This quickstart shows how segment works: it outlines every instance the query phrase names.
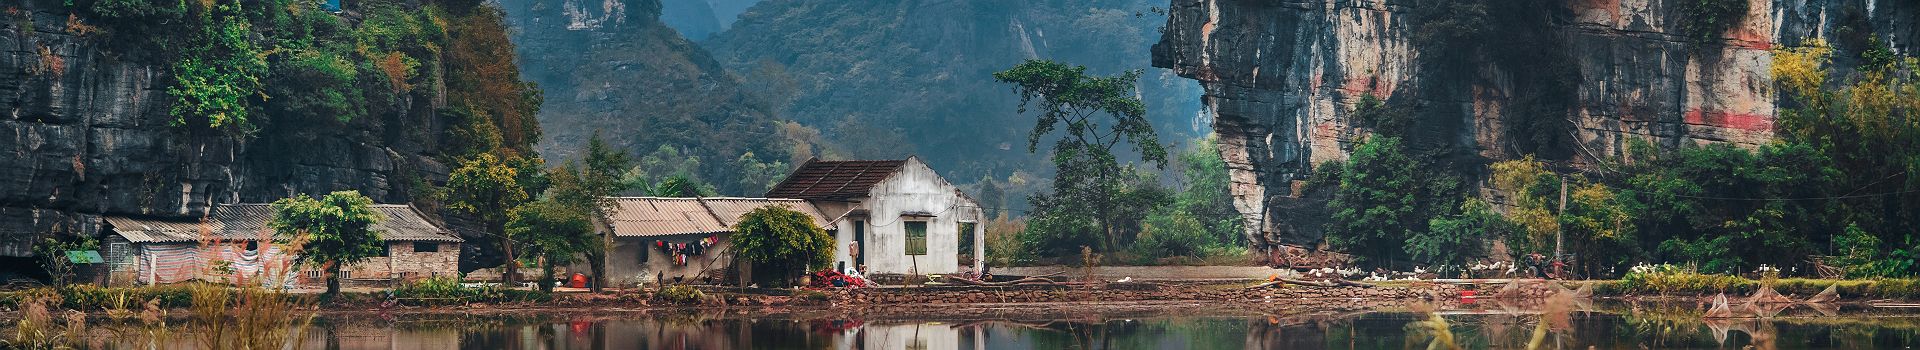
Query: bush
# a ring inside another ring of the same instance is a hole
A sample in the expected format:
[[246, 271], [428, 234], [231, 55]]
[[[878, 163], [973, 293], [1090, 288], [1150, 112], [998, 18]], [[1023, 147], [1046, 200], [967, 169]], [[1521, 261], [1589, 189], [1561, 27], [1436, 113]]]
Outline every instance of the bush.
[[1710, 42], [1726, 31], [1732, 28], [1743, 20], [1750, 6], [1748, 0], [1684, 0], [1678, 2], [1678, 7], [1684, 17], [1680, 22], [1682, 33], [1689, 38], [1699, 42]]
[[1691, 269], [1668, 264], [1658, 265], [1636, 265], [1621, 280], [1620, 292], [1638, 294], [1683, 295], [1696, 295], [1716, 293], [1743, 294], [1750, 292], [1759, 286], [1759, 282], [1735, 276], [1715, 274], [1703, 274]]
[[551, 300], [551, 294], [546, 292], [496, 288], [492, 287], [474, 288], [463, 286], [457, 277], [433, 277], [412, 282], [395, 289], [393, 293], [395, 298], [412, 299], [417, 303], [436, 305], [461, 304], [468, 302], [497, 303], [522, 302], [545, 302]]
[[691, 286], [685, 285], [669, 285], [656, 292], [653, 299], [671, 304], [697, 304], [703, 301], [705, 297], [703, 292]]
[[1146, 258], [1157, 258], [1183, 256], [1197, 256], [1202, 254], [1206, 248], [1217, 243], [1206, 234], [1206, 228], [1191, 215], [1184, 212], [1175, 211], [1153, 215], [1147, 220], [1146, 227], [1134, 243], [1135, 253]]

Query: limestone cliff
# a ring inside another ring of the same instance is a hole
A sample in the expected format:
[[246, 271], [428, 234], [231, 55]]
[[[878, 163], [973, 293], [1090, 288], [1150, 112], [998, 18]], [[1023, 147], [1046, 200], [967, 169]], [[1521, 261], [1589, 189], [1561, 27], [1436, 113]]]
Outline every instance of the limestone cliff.
[[[420, 185], [443, 180], [448, 170], [443, 162], [453, 147], [447, 132], [454, 122], [439, 113], [449, 92], [431, 77], [460, 76], [429, 60], [411, 82], [420, 87], [380, 100], [355, 101], [367, 114], [344, 122], [331, 116], [297, 117], [274, 112], [275, 107], [260, 108], [244, 129], [220, 129], [172, 124], [167, 89], [173, 82], [167, 63], [137, 58], [144, 50], [160, 50], [131, 41], [116, 41], [82, 28], [86, 21], [60, 0], [32, 0], [0, 6], [0, 77], [0, 155], [0, 256], [25, 257], [40, 238], [55, 235], [96, 235], [104, 214], [162, 218], [202, 217], [211, 204], [269, 202], [299, 193], [318, 194], [339, 190], [357, 190], [380, 203], [410, 203]], [[270, 97], [289, 102], [298, 98], [291, 92]], [[388, 82], [388, 78], [363, 74], [366, 82]]]
[[[1436, 7], [1461, 5], [1445, 1], [1357, 0], [1173, 0], [1162, 40], [1153, 47], [1154, 64], [1201, 82], [1206, 91], [1203, 101], [1213, 112], [1221, 150], [1231, 168], [1235, 203], [1256, 243], [1308, 243], [1320, 237], [1319, 199], [1299, 198], [1294, 185], [1322, 161], [1343, 159], [1360, 130], [1348, 117], [1353, 107], [1365, 94], [1420, 106], [1423, 119], [1414, 130], [1429, 146], [1454, 149], [1462, 163], [1482, 163], [1536, 152], [1578, 168], [1621, 153], [1628, 139], [1643, 139], [1666, 145], [1694, 142], [1762, 143], [1770, 139], [1777, 101], [1769, 72], [1770, 48], [1817, 37], [1841, 42], [1870, 33], [1898, 52], [1914, 51], [1920, 32], [1920, 2], [1901, 0], [1753, 0], [1728, 29], [1707, 34], [1711, 39], [1693, 41], [1684, 28], [1695, 19], [1680, 10], [1679, 0], [1578, 0], [1541, 2], [1542, 11], [1497, 15], [1453, 29], [1484, 30], [1496, 41], [1511, 37], [1535, 38], [1523, 45], [1467, 53], [1437, 52], [1434, 28], [1421, 22], [1448, 20], [1432, 14]], [[1511, 123], [1541, 120], [1565, 125], [1518, 133]], [[1540, 77], [1557, 64], [1568, 68], [1561, 77]], [[1544, 147], [1522, 147], [1529, 140], [1550, 140]], [[1495, 5], [1479, 9], [1497, 13], [1506, 9]], [[1541, 100], [1568, 100], [1561, 105], [1541, 104]], [[1463, 64], [1434, 64], [1449, 59]]]

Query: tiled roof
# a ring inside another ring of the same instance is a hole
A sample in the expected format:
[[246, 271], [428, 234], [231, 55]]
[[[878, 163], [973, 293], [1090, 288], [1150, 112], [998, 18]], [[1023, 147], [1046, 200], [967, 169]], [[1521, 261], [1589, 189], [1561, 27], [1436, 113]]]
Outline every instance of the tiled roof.
[[767, 193], [768, 198], [794, 198], [814, 200], [844, 200], [868, 196], [869, 188], [884, 180], [907, 162], [904, 160], [817, 161], [810, 159]]
[[814, 206], [801, 200], [792, 199], [736, 198], [671, 198], [649, 197], [613, 197], [614, 204], [608, 214], [614, 235], [618, 237], [644, 237], [691, 234], [711, 234], [732, 232], [731, 228], [740, 216], [752, 210], [778, 204], [811, 216], [817, 225], [826, 226], [826, 220]]
[[[119, 234], [136, 243], [177, 242], [192, 242], [208, 238], [223, 240], [258, 240], [263, 234], [272, 232], [267, 223], [272, 220], [273, 212], [269, 204], [216, 205], [204, 220], [181, 220], [143, 219], [108, 215], [105, 219], [115, 233]], [[434, 224], [418, 211], [408, 205], [388, 204], [375, 204], [372, 208], [383, 216], [373, 227], [385, 241], [410, 241], [463, 242], [461, 238], [450, 231]]]

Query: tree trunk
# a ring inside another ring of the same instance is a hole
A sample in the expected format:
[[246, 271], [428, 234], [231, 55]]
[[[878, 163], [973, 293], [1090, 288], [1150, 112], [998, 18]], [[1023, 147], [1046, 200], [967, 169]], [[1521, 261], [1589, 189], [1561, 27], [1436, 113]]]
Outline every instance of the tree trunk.
[[591, 279], [591, 290], [594, 294], [602, 292], [605, 279], [605, 253], [593, 254], [588, 254], [590, 270], [592, 274]]
[[327, 266], [326, 295], [330, 297], [337, 296], [341, 288], [340, 283], [340, 277], [341, 265], [337, 262], [330, 262]]
[[501, 244], [506, 261], [503, 267], [503, 272], [502, 281], [503, 287], [512, 288], [517, 277], [518, 268], [514, 245], [511, 239], [504, 235], [504, 223], [489, 223], [489, 229], [500, 238]]
[[537, 283], [539, 291], [551, 293], [554, 287], [555, 267], [551, 260], [547, 260], [543, 259], [542, 266], [542, 277]]

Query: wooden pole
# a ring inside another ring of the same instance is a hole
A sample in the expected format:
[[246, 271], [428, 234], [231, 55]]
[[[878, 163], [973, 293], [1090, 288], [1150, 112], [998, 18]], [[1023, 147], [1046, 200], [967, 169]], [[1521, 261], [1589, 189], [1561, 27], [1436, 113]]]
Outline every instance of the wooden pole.
[[[1564, 215], [1567, 205], [1567, 181], [1565, 175], [1560, 175], [1559, 209], [1555, 214]], [[1554, 256], [1548, 262], [1556, 261], [1563, 255], [1564, 227], [1561, 225], [1556, 225], [1557, 230], [1556, 233]]]

